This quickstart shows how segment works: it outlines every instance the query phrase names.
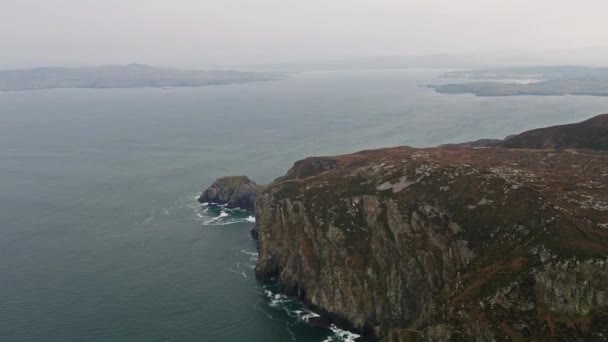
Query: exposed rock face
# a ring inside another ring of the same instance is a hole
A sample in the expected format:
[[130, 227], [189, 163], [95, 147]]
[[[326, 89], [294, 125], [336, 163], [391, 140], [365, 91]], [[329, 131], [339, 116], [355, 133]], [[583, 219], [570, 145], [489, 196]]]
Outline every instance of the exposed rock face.
[[225, 204], [230, 208], [237, 208], [253, 211], [255, 199], [261, 190], [261, 187], [247, 177], [245, 176], [230, 176], [217, 179], [210, 187], [203, 192], [199, 198], [199, 203], [207, 202]]
[[287, 175], [269, 186], [256, 199], [256, 226], [259, 232], [259, 258], [255, 273], [262, 279], [275, 278], [286, 293], [296, 296], [336, 322], [365, 333], [371, 338], [398, 341], [419, 338], [438, 341], [451, 339], [473, 341], [540, 339], [572, 340], [577, 339], [602, 340], [608, 337], [608, 166], [608, 153], [496, 148], [447, 147], [424, 149], [398, 147], [336, 157], [310, 158], [297, 163]]
[[511, 148], [523, 148], [574, 149], [585, 149], [608, 150], [608, 114], [603, 114], [580, 123], [556, 126], [532, 130], [506, 139], [502, 145]]

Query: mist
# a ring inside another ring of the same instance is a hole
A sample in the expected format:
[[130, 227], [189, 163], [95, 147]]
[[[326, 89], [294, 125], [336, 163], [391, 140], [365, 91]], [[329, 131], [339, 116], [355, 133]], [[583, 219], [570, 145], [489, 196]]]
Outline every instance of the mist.
[[0, 1], [0, 68], [52, 65], [76, 65], [121, 64], [135, 62], [159, 65], [211, 67], [273, 63], [289, 63], [409, 55], [478, 55], [490, 60], [507, 52], [511, 56], [524, 56], [522, 63], [602, 63], [608, 55], [606, 42], [608, 3], [600, 0], [577, 2], [566, 0], [463, 0], [459, 1], [445, 0], [418, 1], [406, 0], [315, 0], [303, 1], [281, 0], [225, 0], [219, 1], [197, 0], [132, 0], [128, 1], [108, 0], [31, 0], [9, 1]]

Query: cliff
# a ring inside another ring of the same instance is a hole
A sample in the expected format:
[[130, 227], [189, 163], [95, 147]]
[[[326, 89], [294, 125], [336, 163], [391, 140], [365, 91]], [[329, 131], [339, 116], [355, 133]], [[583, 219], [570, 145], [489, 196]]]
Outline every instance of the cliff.
[[308, 158], [295, 164], [287, 174], [270, 185], [256, 199], [256, 226], [259, 236], [259, 258], [255, 272], [259, 278], [276, 280], [285, 293], [297, 297], [336, 323], [363, 333], [367, 338], [391, 341], [422, 340], [578, 340], [605, 340], [608, 336], [608, 190], [608, 153], [601, 151], [511, 149], [502, 147], [446, 147], [420, 149], [401, 147], [376, 150], [334, 157]]
[[202, 203], [207, 202], [222, 204], [226, 204], [228, 208], [241, 208], [241, 209], [253, 211], [255, 198], [262, 189], [262, 187], [258, 185], [247, 177], [245, 176], [230, 176], [217, 179], [210, 187], [203, 191], [198, 200]]

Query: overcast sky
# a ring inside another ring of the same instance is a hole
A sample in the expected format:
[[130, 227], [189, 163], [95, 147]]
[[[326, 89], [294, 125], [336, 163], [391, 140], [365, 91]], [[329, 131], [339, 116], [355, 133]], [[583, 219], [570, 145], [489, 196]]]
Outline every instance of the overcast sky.
[[135, 62], [168, 65], [223, 65], [304, 61], [404, 54], [453, 53], [505, 50], [553, 50], [608, 45], [608, 0], [306, 0], [14, 0], [0, 0], [0, 66], [20, 66], [62, 64], [98, 64]]

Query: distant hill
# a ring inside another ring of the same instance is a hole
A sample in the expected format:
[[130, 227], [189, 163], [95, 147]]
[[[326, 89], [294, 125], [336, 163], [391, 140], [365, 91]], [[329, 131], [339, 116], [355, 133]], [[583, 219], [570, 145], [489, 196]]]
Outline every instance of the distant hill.
[[580, 123], [555, 126], [528, 131], [508, 138], [501, 145], [505, 147], [516, 148], [551, 149], [585, 149], [608, 150], [608, 114], [602, 114]]
[[[455, 94], [473, 94], [479, 96], [511, 96], [526, 95], [549, 96], [578, 95], [601, 96], [608, 96], [608, 68], [600, 67], [566, 66], [549, 66], [545, 67], [525, 67], [458, 71], [446, 73], [444, 77], [452, 77], [491, 80], [503, 80], [503, 82], [480, 81], [476, 82], [447, 84], [430, 86], [438, 93]], [[504, 80], [511, 80], [509, 83]]]
[[54, 67], [0, 71], [0, 91], [17, 91], [59, 88], [124, 88], [147, 87], [192, 87], [272, 80], [282, 77], [275, 73], [266, 73], [246, 72], [230, 70], [186, 70], [170, 68], [161, 68], [138, 64], [131, 64], [124, 66], [111, 65], [95, 67], [79, 68], [70, 68]]
[[449, 84], [436, 86], [432, 86], [436, 92], [446, 94], [473, 94], [477, 96], [519, 96], [524, 95], [547, 96], [581, 95], [596, 96], [608, 96], [608, 78], [602, 79], [601, 78], [593, 79], [560, 79], [529, 83], [512, 83], [490, 82], [475, 82], [459, 84]]

